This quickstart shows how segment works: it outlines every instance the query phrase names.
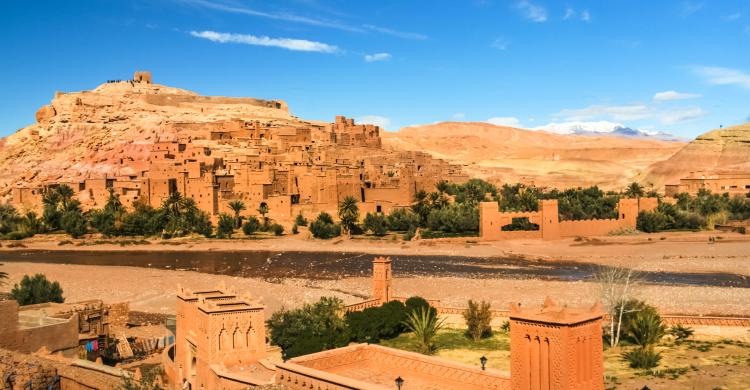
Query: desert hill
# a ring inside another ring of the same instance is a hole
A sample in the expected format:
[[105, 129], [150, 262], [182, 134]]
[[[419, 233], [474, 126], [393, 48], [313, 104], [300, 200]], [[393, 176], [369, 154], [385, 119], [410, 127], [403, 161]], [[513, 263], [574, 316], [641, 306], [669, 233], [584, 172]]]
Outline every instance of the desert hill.
[[202, 123], [214, 123], [226, 120], [255, 120], [270, 124], [289, 124], [303, 122], [289, 114], [284, 102], [242, 98], [201, 96], [189, 91], [156, 84], [122, 81], [105, 83], [90, 91], [57, 93], [51, 103], [39, 109], [36, 115], [37, 122], [18, 131], [0, 141], [0, 196], [8, 195], [12, 186], [34, 186], [46, 181], [72, 182], [81, 178], [100, 175], [119, 176], [137, 175], [147, 167], [146, 160], [155, 142], [191, 138], [191, 128], [198, 129]]
[[680, 179], [688, 176], [691, 172], [722, 173], [737, 171], [750, 172], [750, 122], [737, 126], [713, 130], [699, 136], [694, 140], [690, 142], [668, 159], [654, 163], [645, 171], [640, 181], [646, 183], [651, 183], [655, 186], [661, 187], [665, 184], [677, 183]]
[[685, 143], [648, 139], [603, 135], [599, 136], [565, 135], [500, 126], [476, 122], [445, 122], [436, 124], [403, 128], [399, 132], [381, 133], [385, 147], [403, 150], [419, 150], [464, 166], [464, 170], [471, 175], [499, 182], [516, 182], [533, 183], [537, 185], [563, 187], [597, 185], [607, 189], [620, 189], [633, 180], [646, 168], [655, 162], [665, 160], [683, 147]]

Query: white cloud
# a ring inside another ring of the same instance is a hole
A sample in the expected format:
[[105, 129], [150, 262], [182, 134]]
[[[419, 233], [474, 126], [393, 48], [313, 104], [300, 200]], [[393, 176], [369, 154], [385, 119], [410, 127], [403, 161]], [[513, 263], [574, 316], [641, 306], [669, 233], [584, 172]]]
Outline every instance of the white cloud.
[[521, 127], [519, 118], [514, 117], [493, 117], [486, 120], [486, 122], [497, 126]]
[[594, 105], [579, 109], [564, 109], [553, 116], [563, 118], [568, 122], [581, 122], [604, 119], [619, 122], [653, 119], [658, 120], [664, 124], [673, 124], [690, 120], [705, 116], [708, 113], [699, 107], [694, 106], [690, 107], [662, 108], [639, 103], [634, 104], [609, 106], [607, 105]]
[[210, 31], [191, 31], [190, 35], [196, 37], [201, 38], [220, 43], [234, 43], [260, 46], [277, 47], [295, 51], [330, 53], [334, 53], [338, 51], [337, 46], [329, 45], [324, 43], [300, 39], [276, 38], [272, 38], [265, 36], [256, 36], [247, 34], [225, 33]]
[[680, 100], [698, 98], [703, 95], [691, 93], [682, 93], [671, 90], [672, 91], [665, 91], [656, 93], [653, 97], [653, 101], [658, 102]]
[[594, 105], [579, 109], [565, 109], [556, 114], [556, 116], [563, 117], [568, 121], [583, 121], [599, 117], [610, 117], [617, 121], [637, 120], [646, 118], [651, 115], [649, 107], [643, 104], [631, 104], [629, 105], [612, 106], [602, 105]]
[[207, 0], [176, 0], [177, 2], [191, 6], [200, 7], [217, 11], [251, 16], [269, 19], [310, 25], [360, 33], [371, 31], [407, 39], [424, 40], [429, 38], [426, 35], [409, 32], [405, 32], [387, 28], [369, 24], [364, 24], [360, 26], [348, 24], [340, 21], [322, 19], [304, 16], [286, 12], [269, 12], [261, 11], [243, 6], [233, 4]]
[[707, 67], [696, 67], [693, 69], [695, 73], [702, 77], [709, 83], [715, 85], [736, 85], [750, 90], [750, 74], [745, 73], [742, 71], [734, 69], [719, 67]]
[[742, 14], [738, 12], [739, 13], [735, 13], [725, 16], [725, 19], [731, 21], [739, 19], [742, 15]]
[[709, 114], [699, 107], [686, 107], [684, 108], [680, 108], [667, 111], [661, 113], [660, 118], [661, 122], [665, 124], [674, 124], [700, 118]]
[[690, 1], [685, 1], [687, 2], [684, 2], [680, 13], [682, 17], [687, 17], [701, 10], [704, 6], [703, 2], [698, 3]]
[[545, 22], [547, 19], [547, 10], [543, 7], [535, 4], [527, 0], [521, 0], [516, 4], [516, 8], [522, 11], [526, 18], [535, 22]]
[[378, 126], [386, 130], [391, 124], [390, 118], [382, 116], [374, 115], [365, 115], [356, 118], [356, 122], [363, 124], [370, 124]]
[[366, 54], [363, 59], [367, 62], [374, 62], [387, 61], [391, 59], [392, 58], [391, 54], [387, 53], [376, 53], [372, 54]]
[[565, 11], [565, 13], [563, 17], [563, 20], [567, 20], [572, 18], [575, 17], [576, 13], [576, 12], [573, 8], [567, 7]]
[[491, 45], [491, 47], [492, 47], [499, 50], [506, 50], [509, 45], [510, 42], [506, 39], [502, 37], [499, 37], [495, 39]]
[[361, 26], [367, 30], [378, 32], [384, 34], [393, 36], [401, 38], [417, 40], [426, 40], [429, 38], [426, 35], [417, 33], [400, 31], [368, 24], [365, 24]]
[[585, 22], [590, 22], [591, 18], [590, 14], [588, 10], [585, 10], [581, 12], [581, 20]]

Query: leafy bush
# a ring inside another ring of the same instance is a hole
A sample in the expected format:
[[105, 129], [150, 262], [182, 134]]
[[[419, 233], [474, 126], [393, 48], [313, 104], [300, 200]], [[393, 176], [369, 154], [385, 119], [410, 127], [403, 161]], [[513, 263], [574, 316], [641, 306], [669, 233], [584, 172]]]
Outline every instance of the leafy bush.
[[306, 218], [300, 213], [296, 216], [295, 220], [295, 224], [299, 226], [307, 226], [308, 224], [308, 222]]
[[295, 235], [299, 233], [298, 229], [298, 225], [296, 223], [292, 226], [291, 233]]
[[416, 235], [416, 228], [411, 228], [403, 235], [403, 239], [406, 241], [411, 241]]
[[243, 225], [242, 226], [243, 233], [248, 236], [253, 234], [254, 233], [259, 230], [260, 226], [260, 222], [257, 217], [252, 216], [248, 217], [247, 218], [247, 219]]
[[694, 331], [692, 328], [686, 327], [680, 324], [675, 325], [668, 330], [670, 334], [675, 337], [675, 343], [681, 343], [689, 338], [693, 335]]
[[474, 232], [479, 230], [479, 211], [477, 205], [463, 204], [451, 204], [440, 209], [435, 209], [431, 210], [427, 218], [427, 225], [431, 230], [440, 231], [451, 233], [457, 233]]
[[387, 217], [387, 221], [388, 229], [392, 231], [408, 231], [414, 229], [419, 226], [419, 216], [410, 210], [402, 208], [391, 210], [391, 213]]
[[332, 218], [329, 214], [325, 212], [321, 212], [318, 216], [310, 225], [310, 230], [314, 238], [329, 239], [341, 235], [341, 227], [334, 223]]
[[1, 237], [4, 239], [7, 240], [20, 240], [30, 237], [27, 233], [19, 231], [14, 231], [8, 233]]
[[123, 234], [130, 236], [153, 236], [158, 234], [163, 230], [166, 223], [166, 218], [163, 211], [154, 208], [142, 202], [135, 202], [134, 209], [131, 213], [124, 214], [122, 219], [123, 229]]
[[503, 322], [499, 330], [505, 334], [509, 334], [510, 330], [510, 322], [511, 321], [507, 320]]
[[404, 327], [402, 323], [406, 318], [406, 308], [404, 304], [398, 301], [391, 301], [379, 307], [368, 308], [359, 312], [350, 312], [345, 315], [346, 322], [351, 333], [351, 340], [358, 342], [376, 343], [383, 339], [389, 339], [397, 336], [404, 331]]
[[489, 303], [484, 301], [480, 303], [469, 299], [468, 304], [468, 308], [464, 311], [463, 315], [467, 325], [467, 333], [474, 341], [478, 341], [482, 338], [491, 336], [492, 332], [490, 324], [492, 316]]
[[218, 238], [231, 238], [232, 234], [237, 223], [237, 218], [225, 213], [221, 213], [218, 218], [217, 233]]
[[107, 237], [109, 237], [119, 234], [115, 226], [115, 217], [114, 213], [104, 209], [99, 210], [92, 210], [88, 213], [89, 221], [91, 227], [100, 233]]
[[387, 232], [387, 222], [386, 217], [379, 213], [367, 213], [367, 214], [364, 220], [363, 226], [366, 231], [369, 231], [373, 234], [377, 236], [384, 236]]
[[623, 356], [631, 368], [640, 369], [647, 369], [657, 367], [661, 359], [661, 354], [654, 351], [653, 347], [639, 347], [624, 353]]
[[339, 314], [343, 309], [343, 304], [340, 299], [333, 297], [324, 297], [314, 304], [306, 304], [301, 308], [293, 310], [282, 310], [275, 312], [267, 322], [271, 344], [281, 347], [283, 360], [289, 359], [294, 357], [348, 345], [350, 337], [345, 321]]
[[63, 291], [58, 281], [50, 282], [44, 274], [37, 274], [32, 277], [25, 275], [19, 284], [15, 284], [11, 292], [11, 297], [17, 301], [19, 305], [27, 305], [51, 302], [60, 303], [64, 302]]
[[414, 296], [409, 298], [405, 301], [405, 304], [407, 313], [415, 311], [421, 308], [428, 310], [437, 314], [437, 309], [431, 306], [424, 298], [418, 296]]
[[283, 235], [284, 231], [284, 227], [282, 225], [278, 224], [274, 223], [276, 224], [272, 224], [270, 229], [274, 234], [275, 236], [279, 236]]
[[63, 230], [74, 238], [78, 238], [86, 234], [87, 230], [87, 225], [86, 220], [80, 210], [71, 210], [65, 212], [62, 216], [60, 222], [60, 226]]

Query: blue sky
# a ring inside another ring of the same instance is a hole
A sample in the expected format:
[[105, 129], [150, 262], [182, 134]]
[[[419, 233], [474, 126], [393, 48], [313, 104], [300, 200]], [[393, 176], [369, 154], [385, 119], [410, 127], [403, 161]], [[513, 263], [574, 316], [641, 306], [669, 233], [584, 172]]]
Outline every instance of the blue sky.
[[222, 0], [33, 1], [5, 0], [0, 7], [0, 68], [5, 80], [0, 92], [0, 137], [34, 122], [34, 110], [51, 100], [55, 90], [72, 91], [92, 88], [106, 80], [129, 78], [134, 70], [151, 70], [157, 83], [184, 88], [208, 95], [245, 96], [286, 100], [295, 116], [330, 121], [337, 113], [380, 124], [393, 131], [403, 126], [451, 120], [486, 121], [532, 128], [567, 121], [608, 121], [650, 131], [663, 131], [690, 138], [715, 127], [750, 122], [750, 1], [544, 1], [540, 0], [410, 1], [340, 1], [300, 0], [283, 2]]

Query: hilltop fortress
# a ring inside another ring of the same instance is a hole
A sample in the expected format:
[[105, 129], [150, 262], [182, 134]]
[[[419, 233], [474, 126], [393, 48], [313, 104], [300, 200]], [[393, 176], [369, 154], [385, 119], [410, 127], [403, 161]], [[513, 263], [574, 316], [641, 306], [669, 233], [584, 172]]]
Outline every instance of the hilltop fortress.
[[47, 189], [62, 184], [70, 185], [85, 209], [101, 208], [113, 190], [128, 207], [139, 201], [157, 207], [172, 193], [179, 192], [194, 199], [200, 209], [212, 215], [229, 211], [227, 204], [234, 199], [242, 200], [252, 214], [263, 203], [269, 208], [269, 217], [283, 221], [291, 219], [298, 213], [309, 215], [322, 211], [334, 212], [340, 199], [349, 195], [357, 197], [362, 212], [383, 211], [409, 205], [416, 190], [433, 190], [436, 181], [464, 182], [467, 178], [460, 167], [432, 157], [427, 153], [387, 151], [382, 148], [379, 126], [356, 124], [353, 119], [337, 116], [333, 123], [306, 121], [291, 115], [285, 101], [203, 96], [184, 90], [153, 84], [150, 72], [136, 72], [132, 80], [111, 80], [90, 91], [56, 94], [52, 102], [38, 110], [35, 123], [0, 141], [0, 195], [21, 209], [40, 209], [42, 195]]

